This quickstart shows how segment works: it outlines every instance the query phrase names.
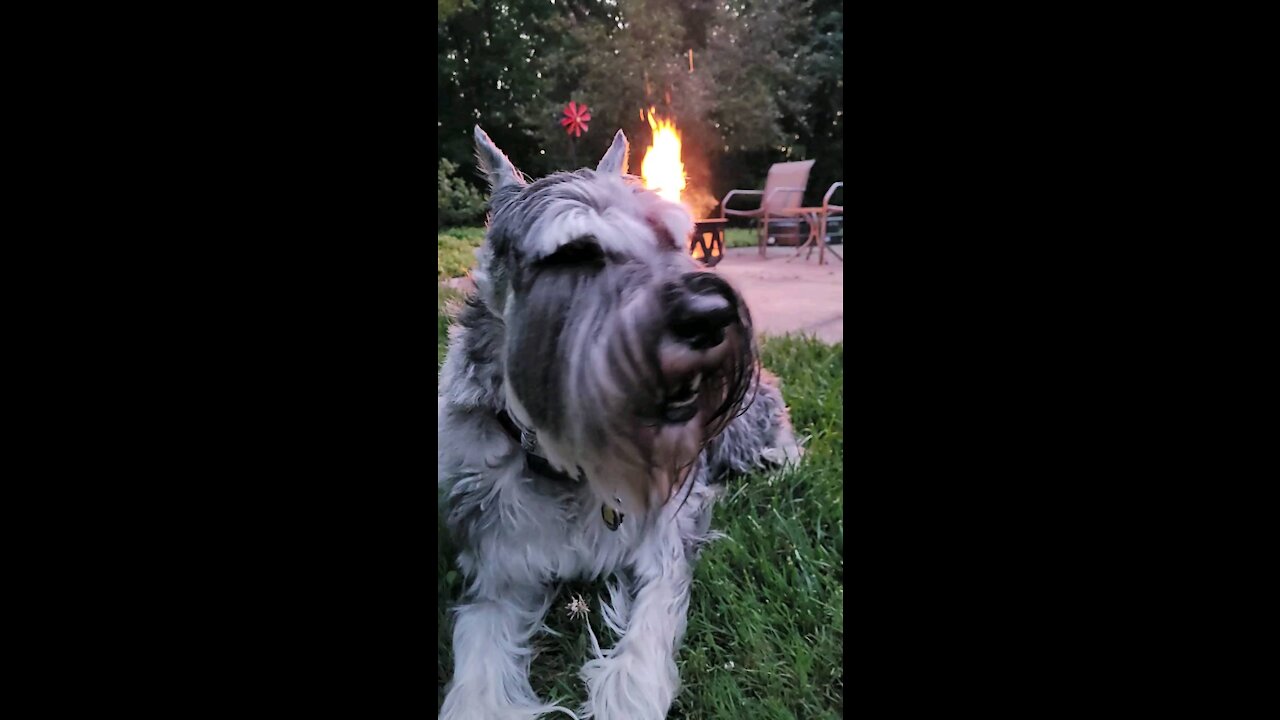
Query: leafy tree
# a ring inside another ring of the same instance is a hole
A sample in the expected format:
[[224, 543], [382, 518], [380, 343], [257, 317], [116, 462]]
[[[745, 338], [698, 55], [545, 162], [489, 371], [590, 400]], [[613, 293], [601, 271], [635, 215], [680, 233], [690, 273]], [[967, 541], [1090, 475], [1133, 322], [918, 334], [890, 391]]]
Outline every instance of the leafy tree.
[[724, 89], [716, 104], [713, 116], [721, 129], [725, 144], [740, 151], [781, 148], [783, 153], [794, 138], [784, 131], [784, 124], [793, 124], [804, 117], [813, 83], [806, 73], [803, 39], [810, 23], [808, 0], [741, 0], [724, 5], [711, 32], [710, 62], [717, 86]]
[[[474, 168], [472, 128], [478, 121], [519, 167], [534, 176], [593, 163], [607, 148], [615, 130], [621, 127], [632, 141], [632, 171], [637, 173], [651, 134], [641, 110], [654, 106], [660, 116], [674, 119], [683, 135], [690, 186], [718, 198], [731, 187], [760, 187], [770, 164], [781, 160], [817, 158], [807, 200], [816, 203], [832, 180], [842, 178], [843, 89], [842, 4], [836, 0], [448, 0], [440, 4], [439, 130], [440, 154], [464, 168]], [[591, 131], [571, 144], [559, 122], [562, 108], [571, 99], [591, 106]]]
[[[553, 92], [529, 120], [541, 129], [542, 142], [554, 150], [552, 156], [558, 167], [568, 167], [568, 141], [556, 121], [563, 103], [570, 99], [587, 103], [592, 111], [592, 130], [577, 142], [577, 164], [585, 166], [604, 153], [617, 129], [623, 129], [633, 143], [632, 172], [636, 172], [651, 134], [645, 113], [652, 106], [660, 117], [675, 120], [688, 142], [711, 127], [707, 119], [713, 97], [709, 75], [688, 72], [689, 32], [683, 17], [687, 8], [674, 0], [617, 0], [616, 4], [601, 3], [596, 7], [577, 7], [557, 20], [556, 29], [564, 41], [547, 55], [548, 72], [556, 78]], [[699, 7], [709, 5], [698, 0]]]
[[844, 180], [843, 155], [844, 110], [843, 105], [843, 6], [840, 0], [815, 0], [815, 21], [805, 53], [804, 73], [814, 82], [809, 98], [809, 109], [804, 122], [797, 127], [798, 141], [806, 146], [810, 157], [820, 158], [813, 169], [806, 201], [811, 204], [820, 204], [823, 193], [835, 182]]
[[[538, 155], [538, 140], [524, 119], [527, 115], [525, 106], [542, 98], [551, 80], [539, 73], [538, 55], [559, 41], [546, 33], [549, 20], [563, 10], [545, 0], [453, 0], [449, 8], [440, 8], [438, 75], [438, 144], [441, 156], [468, 170], [474, 170], [473, 127], [478, 124], [523, 167], [528, 167], [525, 158]], [[478, 184], [474, 171], [465, 174]]]
[[474, 4], [469, 0], [438, 0], [438, 23], [443, 23], [456, 12], [464, 7], [469, 7], [474, 8]]

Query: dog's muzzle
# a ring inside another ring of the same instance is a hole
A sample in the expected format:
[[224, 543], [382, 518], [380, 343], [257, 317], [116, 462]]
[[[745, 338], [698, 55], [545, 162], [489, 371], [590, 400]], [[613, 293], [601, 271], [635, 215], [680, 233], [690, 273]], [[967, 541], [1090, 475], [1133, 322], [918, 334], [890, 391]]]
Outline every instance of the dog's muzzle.
[[739, 320], [739, 301], [730, 287], [720, 278], [708, 272], [698, 272], [685, 275], [669, 287], [665, 297], [668, 309], [666, 319], [672, 341], [665, 344], [662, 356], [662, 370], [666, 381], [666, 392], [660, 414], [665, 423], [688, 423], [697, 413], [697, 401], [705, 373], [713, 370], [726, 358], [726, 331]]

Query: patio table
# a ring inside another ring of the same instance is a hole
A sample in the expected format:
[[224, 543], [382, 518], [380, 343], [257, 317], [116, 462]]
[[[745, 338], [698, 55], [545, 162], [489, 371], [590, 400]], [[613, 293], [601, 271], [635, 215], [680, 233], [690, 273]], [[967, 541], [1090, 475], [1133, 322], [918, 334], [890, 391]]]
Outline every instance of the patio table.
[[813, 247], [817, 246], [819, 250], [819, 264], [825, 264], [824, 252], [829, 251], [843, 263], [843, 258], [832, 248], [828, 248], [821, 235], [823, 228], [822, 217], [826, 209], [821, 206], [815, 207], [802, 207], [774, 210], [769, 214], [780, 216], [791, 216], [803, 218], [809, 225], [809, 235], [805, 242], [797, 247], [796, 258], [807, 246], [810, 250], [806, 256], [806, 262], [811, 255]]

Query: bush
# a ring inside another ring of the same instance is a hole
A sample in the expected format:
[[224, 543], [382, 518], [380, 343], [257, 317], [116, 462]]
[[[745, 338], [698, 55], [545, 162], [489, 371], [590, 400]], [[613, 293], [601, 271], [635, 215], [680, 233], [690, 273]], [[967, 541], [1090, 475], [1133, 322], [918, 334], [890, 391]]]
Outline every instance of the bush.
[[485, 210], [484, 200], [478, 191], [461, 178], [456, 176], [457, 166], [449, 160], [441, 158], [438, 170], [438, 227], [478, 224], [482, 222]]

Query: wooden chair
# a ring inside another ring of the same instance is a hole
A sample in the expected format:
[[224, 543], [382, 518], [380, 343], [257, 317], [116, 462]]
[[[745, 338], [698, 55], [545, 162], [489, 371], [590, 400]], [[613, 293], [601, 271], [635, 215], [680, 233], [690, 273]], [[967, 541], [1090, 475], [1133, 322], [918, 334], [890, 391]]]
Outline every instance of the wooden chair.
[[[760, 220], [759, 229], [760, 254], [764, 257], [771, 216], [783, 215], [787, 211], [801, 207], [810, 172], [815, 160], [800, 161], [774, 164], [769, 171], [763, 191], [733, 189], [721, 200], [721, 219], [731, 216], [751, 218]], [[727, 206], [728, 200], [736, 195], [761, 195], [760, 207], [752, 210], [730, 210]]]

